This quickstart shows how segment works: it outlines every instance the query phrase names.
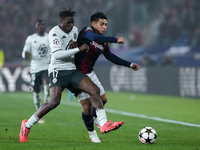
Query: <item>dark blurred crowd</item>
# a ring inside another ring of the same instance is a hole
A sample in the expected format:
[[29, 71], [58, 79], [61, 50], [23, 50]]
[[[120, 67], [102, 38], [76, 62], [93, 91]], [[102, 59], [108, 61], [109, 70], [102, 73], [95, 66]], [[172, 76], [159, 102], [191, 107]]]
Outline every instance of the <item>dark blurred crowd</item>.
[[[0, 32], [1, 36], [0, 37], [0, 49], [3, 49], [5, 57], [6, 62], [21, 61], [21, 54], [24, 44], [25, 40], [27, 36], [35, 32], [35, 27], [34, 27], [36, 19], [43, 19], [46, 24], [47, 32], [54, 26], [59, 23], [59, 18], [58, 16], [59, 12], [66, 8], [67, 9], [70, 7], [74, 7], [74, 9], [77, 13], [76, 22], [76, 26], [83, 26], [88, 24], [90, 14], [98, 10], [99, 10], [107, 4], [106, 0], [96, 0], [98, 1], [90, 0], [35, 0], [31, 1], [27, 0], [0, 0], [0, 19], [1, 25]], [[86, 5], [88, 7], [82, 7]]]
[[171, 7], [164, 10], [163, 15], [162, 21], [159, 27], [159, 33], [158, 42], [167, 45], [173, 44], [188, 45], [186, 44], [195, 45], [200, 45], [200, 1], [196, 0], [197, 1], [187, 0], [182, 1], [178, 0], [174, 0]]
[[[135, 46], [140, 46], [147, 45], [145, 46], [162, 45], [166, 45], [164, 46], [173, 45], [182, 46], [187, 45], [196, 46], [200, 46], [200, 1], [198, 0], [174, 0], [170, 1], [166, 1], [163, 5], [167, 5], [164, 8], [162, 7], [160, 15], [156, 16], [160, 19], [157, 19], [158, 23], [157, 22], [158, 26], [154, 25], [155, 29], [148, 24], [143, 28], [139, 27], [135, 27], [133, 31], [131, 32], [129, 40], [130, 40], [130, 45]], [[156, 32], [158, 32], [156, 36], [155, 35]]]
[[[89, 24], [89, 16], [96, 11], [105, 11], [112, 6], [118, 6], [112, 8], [118, 8], [115, 22], [114, 20], [110, 20], [114, 34], [111, 32], [112, 35], [118, 35], [124, 31], [124, 33], [128, 33], [126, 39], [128, 39], [129, 46], [152, 46], [156, 44], [170, 45], [176, 43], [180, 44], [200, 45], [200, 0], [174, 0], [170, 1], [166, 0], [160, 0], [157, 5], [151, 5], [156, 4], [156, 0], [151, 0], [150, 4], [149, 0], [133, 0], [134, 7], [129, 8], [134, 9], [133, 14], [134, 13], [133, 23], [141, 20], [142, 21], [148, 20], [151, 10], [146, 11], [148, 3], [153, 10], [158, 9], [159, 13], [152, 19], [152, 23], [156, 17], [158, 21], [157, 26], [152, 26], [149, 20], [145, 26], [142, 26], [134, 24], [132, 29], [126, 27], [129, 22], [130, 14], [128, 19], [127, 12], [122, 9], [124, 9], [129, 11], [120, 0], [80, 0], [35, 0], [31, 1], [25, 0], [0, 0], [0, 19], [1, 23], [0, 34], [0, 49], [4, 50], [6, 62], [21, 61], [21, 52], [23, 48], [26, 37], [35, 32], [34, 26], [37, 19], [44, 19], [47, 27], [47, 32], [54, 26], [59, 23], [58, 13], [64, 8], [69, 8], [71, 5], [77, 13], [75, 24], [78, 28], [84, 27], [84, 26]], [[119, 16], [122, 11], [126, 17], [121, 21], [120, 20], [122, 16]], [[111, 9], [105, 13], [111, 14], [117, 9]], [[161, 2], [165, 2], [161, 4], [168, 4], [163, 8], [158, 6]], [[139, 12], [141, 9], [146, 15], [141, 16], [142, 13], [135, 14], [135, 12]], [[119, 30], [119, 33], [115, 32]], [[130, 0], [126, 2], [132, 1]]]

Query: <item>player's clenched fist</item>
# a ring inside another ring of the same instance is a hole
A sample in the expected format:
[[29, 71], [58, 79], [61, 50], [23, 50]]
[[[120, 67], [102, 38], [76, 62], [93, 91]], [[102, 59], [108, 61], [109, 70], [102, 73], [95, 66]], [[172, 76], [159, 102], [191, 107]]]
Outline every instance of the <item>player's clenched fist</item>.
[[140, 68], [139, 67], [136, 63], [131, 63], [130, 68], [131, 68], [135, 71], [136, 71]]
[[123, 37], [119, 37], [117, 43], [120, 44], [124, 44], [124, 38]]

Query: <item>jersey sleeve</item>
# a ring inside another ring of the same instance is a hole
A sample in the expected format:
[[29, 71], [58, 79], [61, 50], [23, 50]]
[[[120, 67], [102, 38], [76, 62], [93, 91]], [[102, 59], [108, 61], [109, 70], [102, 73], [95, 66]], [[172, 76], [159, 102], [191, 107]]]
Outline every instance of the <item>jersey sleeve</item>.
[[94, 33], [94, 32], [90, 30], [86, 30], [85, 34], [84, 35], [86, 38], [92, 41], [96, 41], [102, 43], [106, 43], [104, 42], [109, 43], [117, 43], [117, 41], [118, 39], [114, 37], [110, 36], [106, 36]]
[[[71, 56], [77, 53], [78, 51], [79, 53], [79, 49], [77, 48], [67, 49], [67, 50], [62, 47], [62, 40], [60, 35], [58, 31], [57, 33], [56, 30], [49, 33], [49, 39], [51, 51], [52, 56], [56, 59], [63, 59]], [[69, 45], [72, 43], [68, 43]]]
[[122, 59], [111, 52], [108, 46], [107, 46], [103, 53], [103, 55], [104, 55], [106, 59], [115, 64], [124, 66], [129, 67], [130, 67], [131, 63], [123, 59]]
[[25, 53], [27, 52], [31, 52], [31, 40], [30, 36], [28, 36], [25, 42], [25, 44], [23, 48], [22, 54], [22, 58], [25, 58]]

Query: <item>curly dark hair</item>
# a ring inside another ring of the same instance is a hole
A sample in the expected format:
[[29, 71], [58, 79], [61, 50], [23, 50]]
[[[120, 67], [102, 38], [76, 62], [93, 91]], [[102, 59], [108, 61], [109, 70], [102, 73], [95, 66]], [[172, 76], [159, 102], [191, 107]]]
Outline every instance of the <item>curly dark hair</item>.
[[74, 8], [72, 7], [71, 7], [68, 9], [63, 8], [65, 9], [59, 13], [59, 17], [62, 19], [66, 17], [72, 17], [76, 16], [76, 12], [72, 10]]

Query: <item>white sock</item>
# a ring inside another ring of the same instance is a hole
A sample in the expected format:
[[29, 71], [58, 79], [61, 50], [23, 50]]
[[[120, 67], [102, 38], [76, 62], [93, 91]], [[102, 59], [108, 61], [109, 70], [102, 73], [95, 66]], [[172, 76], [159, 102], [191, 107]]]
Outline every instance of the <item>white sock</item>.
[[44, 90], [44, 103], [48, 102], [49, 90], [49, 86], [47, 85], [45, 85], [43, 86]]
[[40, 93], [37, 93], [33, 92], [33, 99], [35, 106], [35, 107], [37, 111], [40, 107], [41, 100], [40, 97]]
[[96, 111], [97, 119], [101, 127], [107, 122], [107, 118], [106, 114], [105, 109], [97, 109]]
[[35, 115], [37, 114], [33, 114], [25, 124], [26, 128], [29, 128], [30, 129], [33, 125], [39, 121], [39, 118]]

